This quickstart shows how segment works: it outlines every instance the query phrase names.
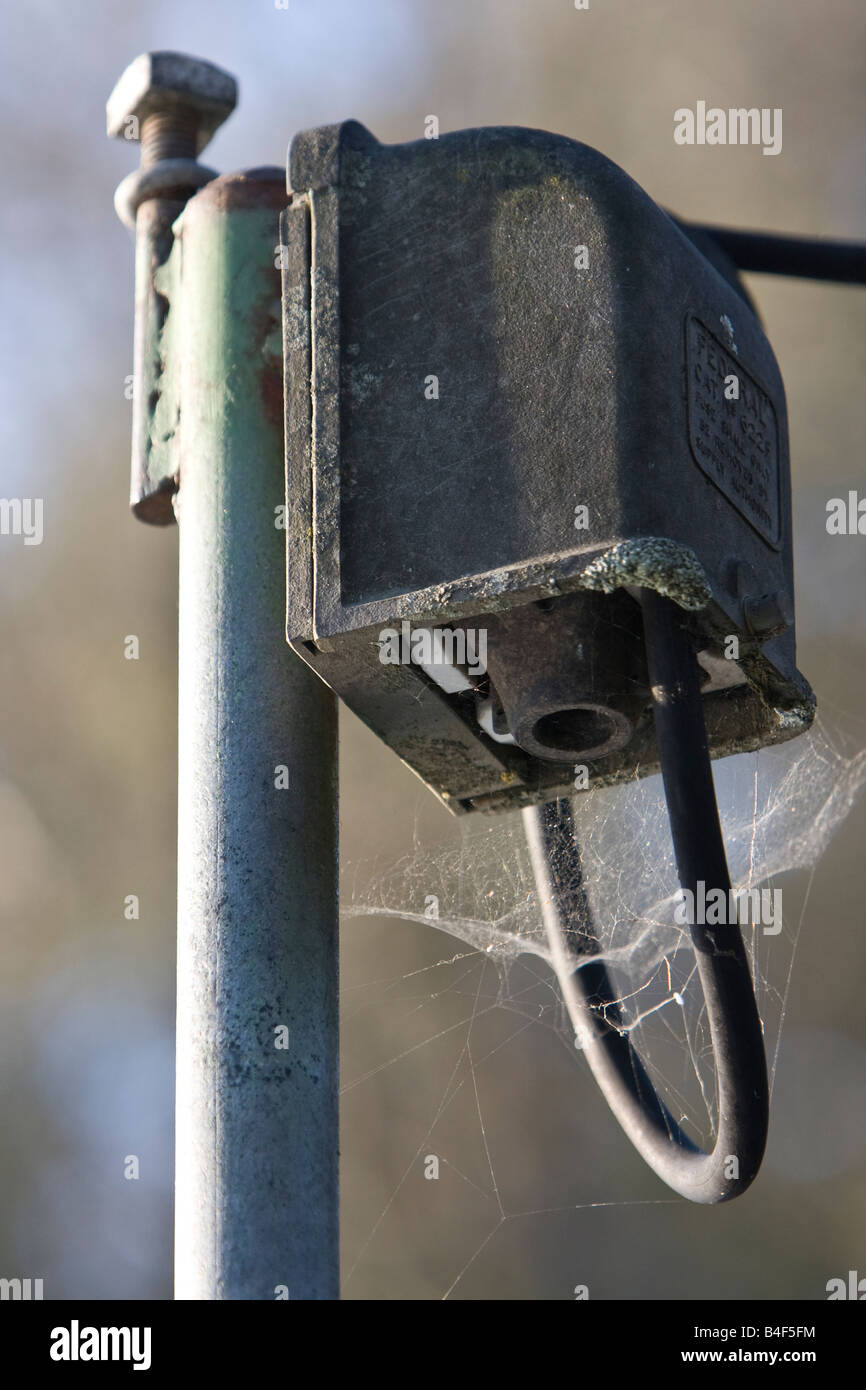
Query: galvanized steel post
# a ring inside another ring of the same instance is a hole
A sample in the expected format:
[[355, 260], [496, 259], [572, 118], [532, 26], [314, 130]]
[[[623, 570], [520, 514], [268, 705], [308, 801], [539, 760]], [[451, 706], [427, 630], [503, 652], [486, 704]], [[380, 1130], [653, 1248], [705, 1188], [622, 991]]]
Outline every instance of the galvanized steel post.
[[287, 199], [282, 171], [268, 179], [238, 177], [217, 179], [188, 203], [176, 230], [179, 319], [171, 343], [180, 378], [180, 487], [176, 502], [180, 534], [179, 837], [176, 1212], [176, 1297], [213, 1299], [338, 1298], [338, 1095], [336, 836], [336, 717], [334, 698], [284, 643], [285, 531], [275, 525], [284, 496], [280, 285], [275, 263], [279, 211]]
[[[138, 312], [159, 312], [146, 330], [154, 345], [145, 401], [140, 399], [133, 461], [135, 510], [146, 520], [165, 522], [164, 503], [172, 495], [180, 533], [179, 813], [176, 1200], [176, 1297], [180, 1299], [328, 1299], [339, 1298], [336, 729], [335, 698], [285, 642], [284, 425], [278, 255], [279, 215], [287, 200], [284, 172], [271, 169], [214, 179], [186, 202], [195, 182], [186, 163], [180, 173], [188, 182], [164, 254], [150, 261], [154, 284], [138, 296]], [[182, 73], [181, 107], [190, 81], [180, 55], [150, 55], [152, 72]], [[147, 190], [132, 213], [148, 237]], [[214, 79], [194, 60], [188, 60], [199, 86]]]

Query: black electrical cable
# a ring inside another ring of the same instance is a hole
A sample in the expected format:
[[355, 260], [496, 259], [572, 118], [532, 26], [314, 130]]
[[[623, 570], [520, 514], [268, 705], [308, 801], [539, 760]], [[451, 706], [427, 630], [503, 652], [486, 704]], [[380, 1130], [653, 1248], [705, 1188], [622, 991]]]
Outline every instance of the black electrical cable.
[[866, 243], [795, 237], [765, 232], [747, 231], [711, 226], [683, 225], [683, 229], [710, 237], [739, 269], [748, 272], [775, 274], [852, 284], [866, 284]]
[[[623, 1023], [607, 968], [599, 958], [575, 965], [575, 956], [596, 954], [600, 948], [590, 924], [570, 803], [563, 799], [522, 812], [549, 942], [569, 1012], [589, 1065], [619, 1123], [649, 1166], [675, 1191], [695, 1202], [717, 1204], [747, 1189], [760, 1167], [766, 1141], [769, 1101], [763, 1039], [746, 952], [736, 920], [716, 927], [696, 924], [690, 928], [715, 1058], [717, 1083], [716, 1141], [711, 1152], [702, 1151], [682, 1130], [657, 1093]], [[640, 591], [657, 740], [680, 884], [695, 897], [698, 883], [723, 890], [730, 904], [730, 882], [719, 820], [703, 716], [696, 655], [681, 626], [676, 605], [648, 590]]]

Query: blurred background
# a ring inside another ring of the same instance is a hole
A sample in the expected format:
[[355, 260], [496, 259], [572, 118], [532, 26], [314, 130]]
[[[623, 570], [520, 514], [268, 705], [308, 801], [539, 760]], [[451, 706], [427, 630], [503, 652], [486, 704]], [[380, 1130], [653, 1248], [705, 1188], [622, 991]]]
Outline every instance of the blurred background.
[[[658, 202], [691, 220], [865, 239], [866, 12], [859, 0], [591, 0], [588, 12], [564, 0], [291, 0], [175, 0], [123, 7], [109, 0], [32, 0], [2, 7], [2, 407], [1, 495], [44, 498], [44, 543], [0, 536], [0, 1276], [43, 1278], [46, 1298], [171, 1297], [176, 721], [176, 533], [137, 524], [127, 512], [133, 279], [133, 242], [112, 211], [113, 188], [136, 162], [136, 150], [104, 137], [104, 101], [126, 63], [147, 48], [179, 49], [211, 59], [239, 77], [240, 106], [205, 158], [220, 171], [282, 162], [294, 131], [355, 116], [385, 142], [421, 138], [429, 113], [447, 130], [494, 123], [544, 128], [588, 142], [624, 167]], [[351, 916], [343, 927], [343, 1229], [345, 1298], [570, 1299], [585, 1284], [591, 1298], [824, 1298], [827, 1279], [866, 1268], [866, 944], [859, 876], [866, 808], [856, 803], [816, 868], [784, 877], [786, 916], [798, 931], [776, 1069], [770, 1149], [759, 1181], [731, 1208], [697, 1209], [671, 1196], [628, 1147], [575, 1052], [547, 1022], [500, 1007], [496, 965], [422, 922]], [[800, 667], [816, 689], [827, 738], [866, 748], [866, 539], [825, 534], [825, 501], [866, 483], [866, 301], [861, 290], [750, 277], [787, 386], [792, 446]], [[426, 790], [350, 716], [342, 715], [342, 853], [347, 865], [392, 864], [421, 845], [454, 842], [455, 826]], [[756, 148], [675, 146], [673, 111], [696, 104], [783, 108], [783, 153], [769, 159]], [[439, 1181], [424, 1180], [425, 1155], [441, 1157]], [[124, 660], [125, 635], [139, 636], [140, 660]], [[126, 895], [140, 896], [140, 920], [124, 919]], [[126, 1155], [140, 1160], [138, 1181], [123, 1178]]]

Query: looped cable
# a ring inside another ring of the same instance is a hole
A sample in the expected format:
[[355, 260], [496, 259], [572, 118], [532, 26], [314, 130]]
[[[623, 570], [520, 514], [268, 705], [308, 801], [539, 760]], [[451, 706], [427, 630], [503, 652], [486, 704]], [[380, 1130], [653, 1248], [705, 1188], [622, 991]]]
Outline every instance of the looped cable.
[[[715, 1145], [706, 1153], [686, 1135], [658, 1095], [623, 1023], [606, 964], [597, 958], [575, 966], [575, 956], [596, 955], [600, 948], [590, 925], [570, 802], [559, 800], [522, 812], [553, 962], [562, 985], [566, 1005], [591, 1070], [620, 1125], [643, 1158], [665, 1183], [690, 1201], [711, 1204], [735, 1198], [749, 1186], [760, 1168], [767, 1137], [769, 1095], [762, 1033], [746, 951], [737, 923], [714, 927], [695, 925], [690, 928], [716, 1064], [718, 1115]], [[723, 891], [730, 902], [730, 881], [716, 802], [702, 708], [696, 657], [673, 602], [649, 590], [640, 591], [656, 733], [679, 880], [695, 901], [698, 882]]]

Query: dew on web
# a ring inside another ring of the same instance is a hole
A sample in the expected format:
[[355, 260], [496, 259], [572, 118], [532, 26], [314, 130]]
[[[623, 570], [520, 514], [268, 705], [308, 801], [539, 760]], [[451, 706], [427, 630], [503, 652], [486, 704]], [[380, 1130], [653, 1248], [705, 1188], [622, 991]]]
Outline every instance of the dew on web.
[[[454, 1020], [395, 1054], [389, 1053], [344, 1079], [344, 1092], [362, 1087], [383, 1071], [448, 1037], [460, 1043], [455, 1064], [421, 1138], [356, 1249], [348, 1279], [362, 1267], [410, 1174], [422, 1161], [449, 1110], [461, 1108], [463, 1131], [451, 1125], [451, 1147], [439, 1145], [439, 1160], [484, 1198], [488, 1227], [439, 1296], [451, 1296], [502, 1224], [533, 1212], [507, 1208], [499, 1179], [510, 1155], [497, 1152], [487, 1132], [479, 1074], [499, 1046], [519, 1046], [520, 1032], [540, 1025], [552, 1030], [575, 1060], [574, 1091], [594, 1086], [563, 1002], [560, 975], [568, 964], [551, 953], [541, 918], [521, 816], [457, 819], [450, 841], [416, 848], [396, 863], [357, 862], [343, 866], [342, 880], [344, 930], [365, 916], [422, 924], [463, 945], [407, 975], [384, 970], [347, 1000], [347, 1016], [379, 999], [415, 1012], [448, 994]], [[661, 778], [656, 776], [582, 794], [573, 803], [593, 930], [616, 986], [621, 1028], [631, 1033], [659, 1095], [692, 1138], [705, 1147], [713, 1144], [716, 1100], [713, 1054], [688, 928], [675, 922], [679, 893]], [[804, 903], [792, 914], [785, 912], [779, 891], [789, 870], [813, 869], [866, 781], [866, 751], [858, 739], [822, 718], [799, 740], [713, 763], [717, 794], [733, 890], [768, 889], [763, 916], [742, 925], [750, 959], [772, 1083]], [[477, 1021], [497, 1012], [511, 1021], [499, 1043], [478, 1045]], [[461, 1165], [455, 1137], [469, 1130], [476, 1165]], [[629, 1193], [612, 1186], [598, 1205], [628, 1203]], [[679, 1200], [660, 1191], [659, 1201]]]

